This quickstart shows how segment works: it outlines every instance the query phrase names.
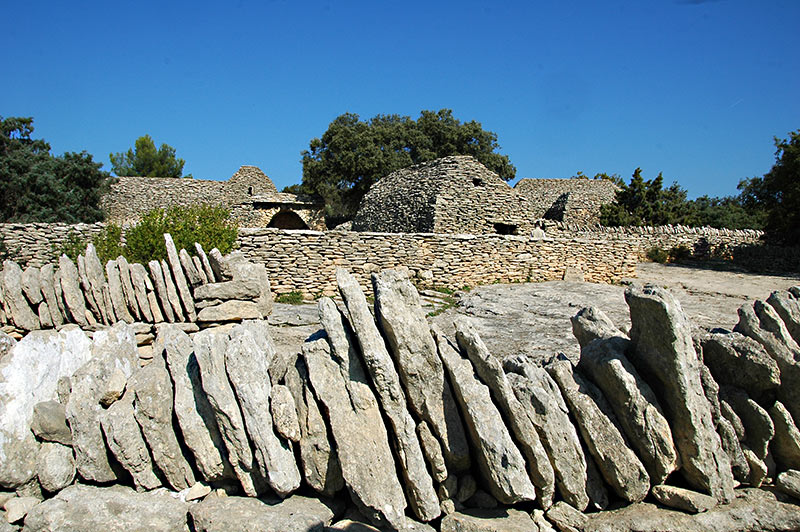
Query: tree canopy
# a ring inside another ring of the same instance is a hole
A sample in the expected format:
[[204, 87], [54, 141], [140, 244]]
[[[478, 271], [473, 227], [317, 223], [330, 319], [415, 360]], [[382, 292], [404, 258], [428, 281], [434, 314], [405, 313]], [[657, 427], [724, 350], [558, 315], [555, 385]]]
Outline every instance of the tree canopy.
[[800, 130], [789, 133], [789, 139], [774, 138], [776, 149], [774, 166], [762, 177], [755, 177], [741, 181], [739, 187], [743, 204], [750, 208], [763, 212], [765, 217], [765, 230], [770, 240], [789, 245], [800, 245]]
[[44, 140], [30, 138], [34, 130], [32, 117], [14, 117], [4, 118], [0, 116], [0, 203], [0, 222], [59, 222], [68, 223], [102, 221], [103, 213], [99, 206], [100, 197], [108, 182], [109, 174], [100, 170], [103, 164], [94, 162], [92, 156], [85, 151], [80, 153], [69, 152], [59, 156], [51, 156], [50, 145]]
[[705, 196], [692, 200], [687, 200], [687, 192], [675, 182], [667, 188], [663, 188], [663, 177], [661, 173], [651, 180], [645, 180], [641, 174], [641, 168], [636, 168], [628, 185], [615, 175], [611, 177], [619, 187], [614, 202], [601, 207], [600, 223], [607, 226], [676, 225], [723, 227], [732, 229], [761, 228], [763, 224], [763, 217], [758, 210], [747, 206], [741, 196], [735, 197], [712, 198]]
[[176, 149], [164, 143], [157, 150], [153, 140], [148, 134], [136, 139], [134, 147], [125, 152], [114, 153], [110, 154], [113, 173], [118, 176], [172, 177], [177, 178], [183, 177], [192, 178], [191, 174], [182, 176], [185, 161], [176, 157]]
[[422, 111], [418, 119], [397, 115], [379, 115], [363, 122], [357, 114], [346, 113], [336, 118], [321, 137], [312, 139], [308, 150], [302, 151], [303, 183], [287, 188], [291, 192], [319, 195], [325, 200], [327, 216], [339, 220], [349, 219], [354, 215], [361, 200], [374, 182], [397, 169], [451, 155], [471, 155], [505, 180], [514, 179], [516, 170], [507, 156], [498, 153], [497, 134], [483, 129], [480, 123], [474, 121], [462, 122], [454, 117], [451, 110], [444, 109], [437, 111]]

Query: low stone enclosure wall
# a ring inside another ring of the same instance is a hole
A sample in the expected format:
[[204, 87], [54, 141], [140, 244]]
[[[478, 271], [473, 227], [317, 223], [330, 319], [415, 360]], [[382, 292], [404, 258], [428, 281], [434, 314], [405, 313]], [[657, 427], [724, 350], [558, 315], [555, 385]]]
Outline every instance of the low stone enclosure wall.
[[[405, 265], [418, 277], [419, 284], [455, 288], [500, 282], [514, 282], [560, 280], [567, 276], [593, 282], [614, 282], [635, 275], [635, 262], [644, 259], [648, 249], [657, 246], [667, 250], [678, 245], [688, 246], [698, 258], [718, 257], [730, 258], [740, 246], [755, 245], [763, 234], [758, 231], [732, 231], [707, 228], [670, 227], [640, 228], [620, 228], [580, 227], [545, 221], [544, 232], [525, 236], [501, 235], [461, 235], [443, 234], [292, 231], [262, 228], [243, 228], [239, 230], [238, 246], [248, 259], [265, 265], [273, 290], [280, 294], [299, 290], [308, 298], [335, 293], [334, 269], [338, 266], [347, 267], [357, 275], [362, 287], [370, 291], [369, 274], [380, 269]], [[89, 238], [102, 229], [102, 224], [68, 226], [61, 224], [1, 224], [0, 228], [11, 257], [22, 265], [41, 266], [56, 259], [53, 243], [61, 242], [71, 230]], [[793, 264], [787, 250], [779, 248], [745, 256], [749, 262], [766, 262], [765, 266], [781, 263], [780, 256], [788, 267]]]
[[572, 318], [572, 331], [582, 348], [577, 365], [558, 355], [542, 364], [521, 354], [501, 360], [491, 355], [467, 319], [456, 319], [454, 338], [428, 324], [415, 289], [402, 269], [373, 274], [374, 314], [355, 277], [342, 268], [336, 274], [340, 303], [324, 297], [318, 302], [321, 330], [304, 342], [301, 353], [276, 351], [266, 320], [246, 320], [231, 327], [214, 327], [188, 334], [177, 324], [161, 327], [148, 361], [137, 356], [135, 330], [123, 322], [94, 332], [91, 339], [78, 328], [33, 332], [18, 342], [0, 333], [0, 489], [7, 521], [29, 532], [79, 530], [273, 531], [348, 530], [407, 530], [452, 532], [472, 530], [587, 531], [725, 530], [800, 530], [800, 434], [794, 420], [800, 418], [800, 288], [742, 306], [736, 331], [694, 331], [676, 299], [657, 286], [631, 287], [625, 291], [632, 327], [623, 333], [598, 308], [583, 309]]

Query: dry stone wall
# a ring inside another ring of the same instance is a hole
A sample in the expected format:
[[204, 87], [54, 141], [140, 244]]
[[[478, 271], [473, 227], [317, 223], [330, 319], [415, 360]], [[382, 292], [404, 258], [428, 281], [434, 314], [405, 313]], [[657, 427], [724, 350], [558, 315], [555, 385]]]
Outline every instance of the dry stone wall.
[[38, 223], [5, 223], [0, 225], [0, 232], [9, 257], [24, 266], [40, 267], [48, 263], [57, 261], [62, 246], [72, 234], [84, 240], [89, 240], [101, 232], [104, 227], [104, 223], [84, 224]]
[[514, 187], [514, 191], [527, 198], [533, 208], [532, 212], [538, 218], [547, 218], [573, 224], [597, 224], [599, 220], [599, 212], [602, 205], [610, 203], [614, 200], [617, 187], [613, 182], [606, 180], [572, 179], [531, 179], [527, 178], [519, 181]]

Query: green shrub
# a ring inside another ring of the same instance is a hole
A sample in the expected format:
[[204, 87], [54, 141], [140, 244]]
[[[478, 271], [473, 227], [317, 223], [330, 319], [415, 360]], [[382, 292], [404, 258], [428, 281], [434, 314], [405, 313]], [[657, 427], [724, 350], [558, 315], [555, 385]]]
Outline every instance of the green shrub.
[[126, 233], [125, 257], [130, 261], [145, 264], [151, 260], [163, 260], [167, 258], [163, 234], [170, 233], [177, 248], [186, 250], [191, 254], [195, 254], [194, 243], [198, 241], [207, 251], [215, 247], [224, 255], [234, 248], [237, 236], [237, 226], [229, 220], [229, 212], [223, 207], [207, 205], [199, 205], [189, 207], [177, 206], [166, 209], [154, 209], [145, 214], [137, 225], [129, 229]]
[[658, 246], [654, 246], [647, 250], [646, 257], [651, 261], [659, 263], [666, 263], [669, 258], [668, 254], [665, 250]]
[[124, 254], [124, 248], [122, 244], [122, 231], [121, 227], [112, 223], [108, 223], [99, 234], [94, 237], [92, 241], [96, 249], [97, 254], [102, 264], [106, 264], [108, 261], [113, 260]]
[[303, 297], [301, 292], [297, 291], [294, 291], [276, 296], [275, 301], [277, 303], [284, 303], [297, 305], [303, 303]]
[[692, 256], [692, 251], [689, 247], [684, 244], [680, 244], [671, 248], [668, 253], [668, 258], [669, 262], [676, 262], [688, 259]]
[[77, 261], [78, 255], [83, 254], [87, 245], [87, 239], [76, 231], [70, 230], [60, 247], [52, 245], [53, 254], [56, 260], [63, 254], [67, 255], [73, 262]]

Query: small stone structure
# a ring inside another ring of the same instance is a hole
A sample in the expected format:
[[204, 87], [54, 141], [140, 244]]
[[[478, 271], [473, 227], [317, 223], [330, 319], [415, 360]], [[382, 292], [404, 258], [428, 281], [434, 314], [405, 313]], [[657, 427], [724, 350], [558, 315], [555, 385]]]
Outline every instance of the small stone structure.
[[611, 180], [589, 179], [537, 179], [523, 178], [515, 185], [514, 190], [528, 199], [533, 209], [533, 217], [558, 221], [571, 224], [588, 225], [599, 225], [599, 214], [601, 206], [613, 202], [618, 188]]
[[490, 352], [467, 317], [457, 318], [450, 336], [426, 320], [417, 291], [402, 268], [371, 275], [375, 303], [371, 306], [354, 277], [343, 268], [335, 272], [340, 303], [324, 297], [317, 303], [321, 329], [303, 342], [301, 352], [276, 349], [268, 322], [255, 320], [188, 333], [175, 323], [159, 328], [149, 361], [137, 359], [136, 329], [122, 322], [89, 335], [74, 327], [31, 333], [18, 342], [0, 333], [0, 494], [11, 531], [24, 524], [24, 531], [120, 529], [228, 531], [253, 529], [298, 532], [323, 529], [452, 532], [470, 530], [798, 530], [800, 526], [800, 373], [792, 356], [800, 339], [799, 287], [742, 306], [736, 331], [695, 331], [675, 297], [657, 286], [631, 286], [625, 291], [632, 327], [623, 333], [599, 308], [583, 308], [572, 319], [572, 331], [582, 349], [577, 365], [559, 354], [541, 364], [522, 353], [500, 359]]
[[600, 206], [613, 201], [617, 187], [609, 180], [567, 179], [523, 179], [513, 188], [471, 156], [450, 156], [399, 170], [377, 181], [366, 194], [352, 223], [354, 231], [495, 234], [525, 234], [539, 225], [538, 219], [546, 219], [585, 225], [598, 224]]
[[145, 213], [155, 208], [166, 208], [177, 205], [187, 206], [205, 203], [230, 209], [232, 219], [241, 226], [254, 227], [274, 227], [288, 229], [312, 229], [321, 230], [325, 228], [323, 206], [318, 200], [287, 193], [279, 193], [271, 180], [256, 166], [242, 166], [228, 181], [142, 177], [119, 177], [101, 201], [101, 205], [107, 215], [107, 221], [123, 225], [134, 223]]

